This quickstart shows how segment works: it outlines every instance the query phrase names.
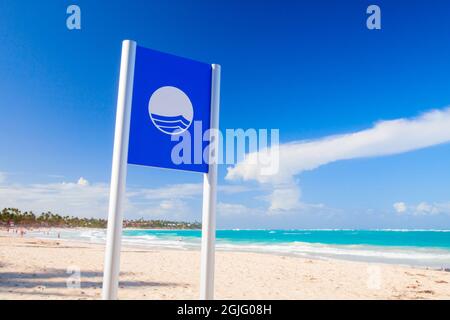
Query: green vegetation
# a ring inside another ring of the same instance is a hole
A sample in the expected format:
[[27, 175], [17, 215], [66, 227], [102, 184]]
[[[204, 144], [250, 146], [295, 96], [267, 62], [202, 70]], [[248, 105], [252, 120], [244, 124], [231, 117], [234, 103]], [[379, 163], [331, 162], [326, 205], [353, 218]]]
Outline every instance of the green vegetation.
[[[39, 227], [48, 227], [73, 228], [77, 227], [92, 228], [106, 228], [107, 224], [107, 220], [103, 219], [71, 217], [67, 216], [62, 216], [49, 212], [42, 213], [38, 216], [31, 212], [22, 212], [18, 209], [14, 208], [6, 208], [1, 211], [0, 218], [0, 225], [6, 226], [14, 224], [14, 226]], [[161, 220], [146, 220], [141, 219], [137, 220], [124, 220], [124, 227], [132, 228], [161, 229], [201, 229], [201, 224], [197, 222], [192, 223]]]

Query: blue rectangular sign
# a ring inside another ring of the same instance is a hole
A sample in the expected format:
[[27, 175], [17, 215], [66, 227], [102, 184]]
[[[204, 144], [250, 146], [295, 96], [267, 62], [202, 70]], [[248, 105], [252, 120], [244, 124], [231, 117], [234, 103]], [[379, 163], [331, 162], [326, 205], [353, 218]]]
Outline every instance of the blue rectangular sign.
[[[132, 164], [207, 173], [208, 165], [203, 157], [203, 151], [210, 142], [202, 140], [206, 130], [210, 129], [211, 101], [211, 82], [212, 69], [211, 65], [137, 46], [136, 53], [129, 142], [128, 163]], [[193, 154], [198, 151], [200, 145], [201, 157]]]

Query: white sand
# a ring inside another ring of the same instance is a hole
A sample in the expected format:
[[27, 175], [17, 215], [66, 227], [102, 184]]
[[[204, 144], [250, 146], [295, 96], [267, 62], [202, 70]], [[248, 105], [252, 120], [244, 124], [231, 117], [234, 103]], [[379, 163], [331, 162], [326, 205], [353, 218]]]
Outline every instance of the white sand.
[[[330, 260], [315, 260], [266, 254], [230, 252], [218, 252], [216, 260], [216, 298], [221, 299], [450, 299], [450, 273], [448, 272], [381, 264], [365, 263]], [[102, 273], [104, 253], [104, 246], [84, 243], [12, 237], [3, 232], [0, 235], [0, 299], [99, 299], [101, 294]], [[199, 295], [199, 270], [200, 254], [195, 251], [142, 249], [138, 248], [123, 248], [121, 261], [122, 269], [119, 299], [197, 299]], [[81, 288], [67, 288], [68, 276], [67, 269], [72, 266], [81, 270]]]

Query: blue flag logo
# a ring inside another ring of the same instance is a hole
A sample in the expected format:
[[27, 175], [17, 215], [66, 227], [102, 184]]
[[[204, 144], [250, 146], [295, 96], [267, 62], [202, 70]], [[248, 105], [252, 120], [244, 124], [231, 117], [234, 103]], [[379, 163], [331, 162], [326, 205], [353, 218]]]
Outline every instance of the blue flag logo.
[[155, 126], [164, 133], [173, 135], [182, 133], [188, 129], [192, 123], [193, 119], [193, 106], [188, 96], [180, 89], [170, 86], [165, 86], [155, 91], [151, 97], [149, 103], [149, 114]]
[[129, 164], [168, 168], [207, 173], [209, 166], [202, 158], [200, 162], [193, 161], [182, 155], [182, 159], [189, 159], [181, 163], [173, 161], [172, 157], [174, 148], [184, 137], [192, 150], [199, 148], [197, 139], [200, 139], [200, 147], [202, 152], [208, 145], [208, 141], [204, 141], [203, 136], [204, 132], [210, 129], [211, 103], [211, 81], [212, 69], [211, 65], [137, 46], [136, 54], [132, 102], [128, 159]]

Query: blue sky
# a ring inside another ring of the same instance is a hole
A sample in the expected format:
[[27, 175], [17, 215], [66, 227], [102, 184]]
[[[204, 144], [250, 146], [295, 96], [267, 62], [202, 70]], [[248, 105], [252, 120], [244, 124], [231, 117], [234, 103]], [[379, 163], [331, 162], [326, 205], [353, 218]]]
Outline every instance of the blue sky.
[[[221, 128], [278, 128], [282, 143], [306, 140], [315, 141], [329, 136], [371, 129], [378, 121], [413, 118], [434, 109], [442, 110], [450, 104], [450, 35], [449, 4], [443, 1], [284, 1], [133, 1], [48, 1], [41, 3], [34, 1], [0, 2], [0, 126], [2, 130], [0, 137], [0, 207], [12, 205], [25, 209], [58, 211], [67, 214], [107, 217], [106, 201], [110, 174], [121, 40], [131, 38], [143, 46], [203, 61], [222, 64]], [[391, 155], [365, 157], [333, 162], [295, 175], [291, 186], [300, 193], [300, 206], [280, 212], [270, 212], [268, 202], [273, 186], [255, 181], [225, 180], [227, 166], [220, 166], [218, 227], [263, 228], [450, 228], [450, 143], [437, 144]], [[202, 175], [130, 166], [128, 180], [130, 196], [126, 217], [134, 217], [200, 220]], [[79, 4], [82, 14], [82, 31], [69, 31], [66, 27], [66, 8], [71, 4]], [[371, 31], [366, 28], [366, 9], [369, 4], [379, 4], [382, 14], [382, 29]], [[406, 210], [396, 210], [394, 204], [404, 203]]]

